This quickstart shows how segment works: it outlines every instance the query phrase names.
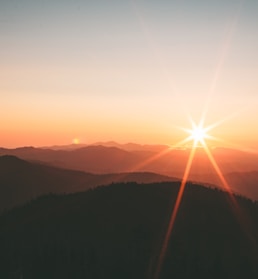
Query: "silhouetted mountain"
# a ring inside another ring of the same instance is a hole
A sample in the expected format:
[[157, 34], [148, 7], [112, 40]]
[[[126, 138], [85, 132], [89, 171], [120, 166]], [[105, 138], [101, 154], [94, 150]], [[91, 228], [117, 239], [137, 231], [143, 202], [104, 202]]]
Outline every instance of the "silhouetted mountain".
[[258, 200], [258, 171], [253, 171], [251, 172], [237, 172], [226, 174], [226, 178], [229, 183], [232, 187], [235, 192], [240, 193], [240, 194], [251, 198], [255, 200]]
[[69, 193], [83, 191], [99, 185], [105, 185], [114, 182], [128, 182], [133, 181], [141, 183], [145, 183], [165, 181], [173, 181], [176, 179], [152, 173], [124, 173], [116, 174], [96, 175], [83, 172], [64, 169], [28, 162], [13, 156], [8, 155], [0, 157], [0, 213], [3, 209], [7, 209], [28, 201], [43, 194], [52, 193]]
[[89, 188], [87, 181], [88, 182], [94, 179], [94, 175], [88, 174], [82, 172], [65, 170], [60, 169], [43, 165], [30, 163], [12, 156], [4, 156], [0, 158], [0, 211], [5, 208], [9, 208], [29, 200], [43, 194], [46, 194], [51, 192], [56, 193], [72, 192], [85, 190]]
[[[69, 195], [57, 196], [53, 195], [42, 197], [22, 207], [11, 211], [0, 217], [0, 278], [50, 279], [54, 278], [121, 279], [152, 279], [156, 268], [160, 250], [179, 188], [179, 183], [168, 183], [139, 185], [134, 183], [122, 184], [116, 184], [106, 187], [100, 187], [86, 192]], [[258, 278], [258, 204], [237, 196], [236, 203], [232, 203], [230, 198], [226, 193], [195, 185], [187, 184], [174, 228], [167, 247], [167, 253], [158, 279], [193, 279], [206, 278], [213, 279], [244, 278], [249, 279]]]
[[[258, 171], [252, 171], [250, 172], [234, 172], [226, 173], [225, 172], [224, 177], [232, 191], [240, 195], [242, 195], [254, 200], [258, 200]], [[214, 172], [210, 172], [208, 175], [207, 173], [196, 175], [191, 175], [190, 178], [194, 181], [200, 181], [205, 185], [211, 185], [216, 186], [223, 189], [223, 185], [218, 175]]]
[[[58, 166], [95, 173], [122, 172], [139, 171], [148, 171], [180, 177], [183, 173], [190, 153], [190, 149], [170, 149], [160, 145], [157, 152], [155, 146], [151, 146], [145, 145], [146, 149], [127, 151], [117, 147], [108, 147], [100, 145], [93, 145], [76, 149], [66, 150], [55, 150], [29, 147], [25, 147], [13, 149], [8, 149], [0, 148], [0, 155], [13, 155], [26, 160], [30, 160], [46, 162]], [[258, 155], [236, 150], [221, 148], [214, 148], [211, 151], [216, 161], [224, 174], [231, 172], [244, 172], [258, 170]], [[191, 173], [195, 175], [210, 173], [213, 169], [205, 152], [202, 148], [198, 148], [196, 151]]]
[[[146, 151], [144, 148], [139, 150], [129, 151], [116, 147], [96, 146], [87, 146], [79, 149], [63, 150], [56, 150], [35, 148], [31, 147], [12, 149], [0, 149], [0, 155], [10, 154], [26, 160], [38, 161], [64, 168], [71, 169], [100, 174], [109, 173], [134, 172], [152, 172], [174, 177], [182, 178], [190, 153], [190, 149], [166, 149], [165, 146], [159, 146], [160, 150], [155, 149], [155, 146], [150, 146], [146, 145]], [[214, 148], [211, 151], [215, 160], [220, 168], [223, 175], [234, 172], [248, 172], [258, 170], [258, 155], [231, 149], [219, 148]], [[221, 183], [204, 150], [198, 147], [191, 168], [189, 180], [221, 185]], [[231, 180], [230, 185], [233, 190], [236, 189], [240, 193], [254, 199], [252, 193], [257, 192], [252, 190], [248, 191], [245, 189], [241, 190], [241, 185], [235, 184], [235, 180]]]
[[66, 145], [59, 145], [47, 146], [39, 147], [42, 149], [60, 150], [73, 150], [81, 148], [88, 146], [87, 144], [70, 144]]
[[121, 144], [114, 141], [108, 141], [104, 142], [97, 142], [89, 144], [83, 144], [85, 143], [79, 144], [59, 145], [50, 146], [44, 147], [40, 147], [44, 149], [61, 150], [73, 150], [85, 147], [92, 146], [97, 146], [112, 147], [116, 147], [123, 150], [128, 151], [154, 151], [158, 152], [163, 150], [169, 147], [170, 146], [164, 145], [151, 145], [145, 144], [129, 143]]
[[167, 145], [153, 145], [143, 144], [129, 143], [121, 144], [113, 141], [110, 141], [106, 142], [98, 142], [90, 145], [93, 146], [99, 146], [99, 145], [107, 147], [114, 147], [127, 151], [145, 151], [160, 152], [170, 147]]
[[138, 162], [138, 158], [134, 154], [114, 147], [92, 146], [82, 148], [73, 150], [55, 150], [35, 148], [29, 147], [13, 149], [0, 149], [0, 155], [14, 155], [26, 160], [30, 160], [46, 162], [56, 166], [63, 167], [70, 169], [99, 173], [118, 172], [128, 171], [130, 168]]

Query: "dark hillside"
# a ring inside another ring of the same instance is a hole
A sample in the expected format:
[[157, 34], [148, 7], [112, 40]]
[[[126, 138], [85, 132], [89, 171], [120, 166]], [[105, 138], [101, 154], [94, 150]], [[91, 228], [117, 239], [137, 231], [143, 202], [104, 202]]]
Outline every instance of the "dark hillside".
[[[39, 198], [22, 207], [9, 212], [0, 218], [0, 278], [25, 278], [29, 279], [58, 278], [74, 278], [151, 279], [156, 266], [161, 244], [178, 190], [179, 184], [175, 183], [138, 184], [134, 183], [120, 184], [114, 184], [107, 187], [100, 187], [87, 192], [61, 196], [51, 195]], [[257, 248], [258, 232], [258, 204], [237, 196], [237, 203], [244, 215], [244, 220], [240, 215], [236, 215], [229, 202], [227, 194], [223, 192], [189, 184], [187, 186], [171, 238], [160, 279], [181, 278], [207, 278], [211, 279], [246, 278], [258, 278], [258, 252]]]
[[71, 170], [63, 169], [37, 163], [31, 163], [10, 155], [5, 156], [0, 156], [0, 214], [4, 209], [9, 209], [15, 206], [20, 205], [28, 201], [41, 195], [45, 195], [51, 193], [68, 193], [81, 192], [100, 185], [106, 185], [115, 182], [134, 182], [145, 183], [167, 181], [174, 181], [174, 178], [153, 173], [132, 173], [104, 174], [100, 175]]

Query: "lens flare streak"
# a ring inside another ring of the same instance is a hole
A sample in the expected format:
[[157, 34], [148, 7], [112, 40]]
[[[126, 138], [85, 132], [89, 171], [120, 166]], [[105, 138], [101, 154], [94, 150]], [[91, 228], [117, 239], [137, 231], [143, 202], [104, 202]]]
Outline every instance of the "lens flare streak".
[[159, 277], [162, 266], [166, 252], [169, 242], [170, 236], [172, 232], [175, 222], [177, 215], [182, 199], [186, 184], [190, 171], [195, 153], [196, 147], [196, 142], [194, 142], [189, 157], [184, 174], [179, 190], [173, 210], [171, 216], [164, 240], [160, 254], [155, 274], [154, 279], [158, 279]]
[[133, 172], [139, 170], [140, 170], [147, 165], [164, 156], [170, 152], [170, 151], [179, 146], [183, 146], [183, 145], [191, 140], [191, 136], [190, 136], [185, 139], [170, 147], [165, 149], [158, 153], [143, 161], [138, 164], [129, 170], [129, 172]]
[[206, 103], [205, 103], [202, 115], [202, 119], [206, 118], [209, 108], [217, 86], [217, 84], [227, 57], [230, 49], [234, 34], [236, 30], [236, 29], [243, 6], [244, 0], [243, 0], [238, 3], [238, 4], [236, 8], [235, 14], [233, 15], [231, 24], [229, 26], [227, 33], [227, 37], [226, 37], [222, 47], [217, 66], [215, 70], [214, 76], [211, 83], [209, 91], [206, 98]]
[[242, 229], [252, 243], [252, 244], [256, 243], [256, 242], [255, 238], [251, 235], [249, 230], [248, 229], [249, 225], [247, 216], [244, 213], [241, 209], [236, 199], [230, 186], [227, 182], [220, 169], [213, 156], [205, 142], [203, 142], [203, 146], [206, 153], [219, 178], [221, 181], [224, 189], [229, 195], [229, 200], [231, 208], [237, 219]]
[[[179, 190], [173, 210], [170, 219], [168, 226], [161, 249], [158, 260], [156, 268], [153, 279], [158, 279], [160, 275], [164, 261], [171, 234], [173, 230], [178, 212], [182, 199], [185, 188], [189, 175], [195, 154], [198, 142], [202, 146], [210, 162], [223, 185], [223, 189], [228, 193], [229, 201], [231, 207], [240, 225], [245, 233], [248, 237], [251, 243], [255, 243], [255, 240], [248, 229], [249, 225], [245, 215], [240, 208], [236, 199], [230, 186], [227, 182], [215, 159], [212, 154], [205, 141], [206, 138], [214, 138], [205, 133], [210, 130], [220, 123], [216, 123], [205, 128], [203, 125], [204, 121], [202, 119], [197, 126], [191, 118], [192, 130], [184, 129], [186, 132], [190, 133], [190, 136], [182, 142], [193, 140], [193, 144], [185, 170]], [[195, 131], [196, 133], [200, 132], [201, 136], [200, 137], [198, 133], [195, 137]]]

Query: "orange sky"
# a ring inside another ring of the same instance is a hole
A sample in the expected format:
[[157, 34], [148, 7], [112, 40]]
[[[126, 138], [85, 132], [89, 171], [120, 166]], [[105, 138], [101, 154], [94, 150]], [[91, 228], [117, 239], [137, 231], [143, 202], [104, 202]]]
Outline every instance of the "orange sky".
[[47, 0], [42, 7], [38, 2], [25, 1], [0, 2], [1, 37], [0, 70], [1, 79], [0, 90], [1, 103], [0, 118], [0, 146], [11, 147], [28, 145], [41, 146], [72, 143], [75, 138], [84, 143], [113, 140], [121, 142], [155, 143], [174, 144], [187, 136], [179, 127], [190, 128], [189, 115], [198, 123], [207, 104], [207, 113], [204, 123], [208, 125], [223, 119], [228, 119], [209, 133], [237, 145], [257, 149], [258, 135], [257, 115], [258, 99], [258, 83], [257, 79], [258, 59], [257, 13], [258, 5], [256, 1], [186, 1], [164, 1], [155, 2], [110, 1], [109, 5], [104, 1], [89, 3], [63, 1], [61, 5]]

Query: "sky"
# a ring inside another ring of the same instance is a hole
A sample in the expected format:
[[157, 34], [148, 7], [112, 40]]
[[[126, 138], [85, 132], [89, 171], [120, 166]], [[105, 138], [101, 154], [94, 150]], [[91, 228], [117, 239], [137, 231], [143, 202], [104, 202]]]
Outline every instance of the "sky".
[[47, 0], [0, 0], [0, 146], [12, 148], [25, 145], [40, 146], [78, 142], [89, 143], [100, 141], [132, 142], [154, 144], [174, 144], [188, 136], [180, 127], [191, 128], [190, 117], [197, 123], [205, 115], [205, 126], [220, 121], [222, 122], [209, 133], [223, 140], [219, 144], [229, 144], [258, 150], [258, 78], [258, 1], [254, 0], [127, 0], [63, 1]]

